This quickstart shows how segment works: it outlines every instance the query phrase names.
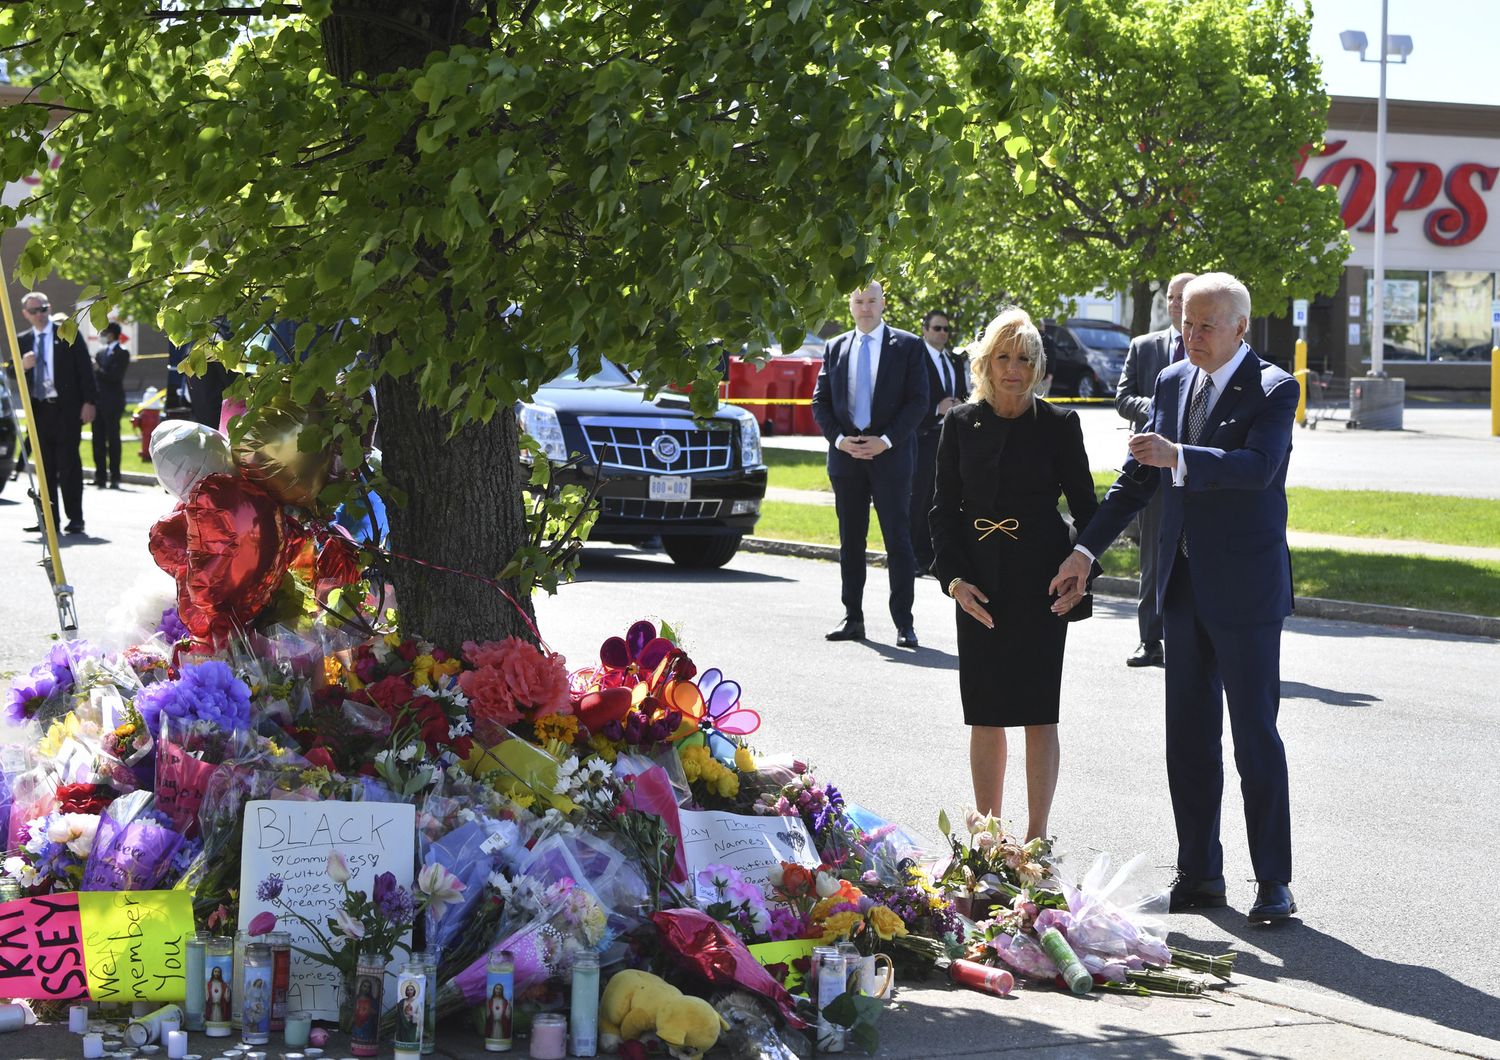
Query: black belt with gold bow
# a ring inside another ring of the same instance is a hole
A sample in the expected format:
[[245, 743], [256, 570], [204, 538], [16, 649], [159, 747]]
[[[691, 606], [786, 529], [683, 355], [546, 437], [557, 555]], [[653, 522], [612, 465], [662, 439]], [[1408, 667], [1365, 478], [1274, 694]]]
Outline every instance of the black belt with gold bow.
[[997, 522], [984, 518], [974, 519], [973, 528], [980, 533], [978, 540], [982, 541], [996, 531], [1000, 531], [1014, 540], [1019, 540], [1018, 532], [1020, 527], [1019, 521], [1014, 518], [1007, 518]]

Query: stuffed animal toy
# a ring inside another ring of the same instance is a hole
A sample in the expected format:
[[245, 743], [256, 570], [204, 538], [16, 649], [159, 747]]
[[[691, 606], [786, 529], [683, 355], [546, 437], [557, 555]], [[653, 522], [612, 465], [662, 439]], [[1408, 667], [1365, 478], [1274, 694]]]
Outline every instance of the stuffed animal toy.
[[654, 974], [636, 970], [625, 970], [615, 974], [605, 987], [600, 1006], [600, 1045], [607, 1052], [616, 1052], [623, 1041], [639, 1041], [654, 1033], [668, 1048], [670, 1055], [678, 1060], [698, 1060], [718, 1041], [719, 1033], [728, 1026], [706, 1000], [686, 995]]

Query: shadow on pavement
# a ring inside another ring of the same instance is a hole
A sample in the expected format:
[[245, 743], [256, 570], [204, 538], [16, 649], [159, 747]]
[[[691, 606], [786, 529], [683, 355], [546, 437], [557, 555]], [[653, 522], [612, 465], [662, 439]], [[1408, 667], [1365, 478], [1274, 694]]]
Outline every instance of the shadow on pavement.
[[86, 533], [84, 534], [65, 534], [59, 538], [59, 547], [64, 550], [77, 547], [87, 547], [111, 544], [111, 539]]
[[876, 639], [868, 636], [862, 643], [865, 648], [874, 652], [890, 662], [899, 663], [925, 668], [956, 671], [958, 667], [957, 656], [938, 649], [920, 645], [921, 631], [918, 630], [919, 647], [915, 649], [901, 648], [895, 646], [894, 642], [896, 634], [893, 629], [889, 634], [890, 643], [882, 643]]
[[1336, 706], [1362, 707], [1384, 702], [1381, 698], [1372, 694], [1359, 692], [1345, 692], [1307, 684], [1301, 682], [1282, 680], [1281, 685], [1281, 697], [1283, 701], [1300, 699], [1314, 701]]
[[[899, 1023], [889, 1016], [881, 1022], [881, 1055], [896, 1060], [927, 1060], [934, 1056], [980, 1058], [1013, 1054], [1087, 1057], [1091, 1060], [1123, 1060], [1127, 1058], [1203, 1057], [1201, 1050], [1180, 1048], [1170, 1035], [1143, 1033], [1140, 1028], [1100, 1021], [1096, 1023], [1079, 1013], [1071, 1028], [1047, 1026], [1027, 1004], [1024, 990], [1005, 999], [992, 999], [1003, 1009], [1015, 1009], [1013, 1014], [905, 1000], [901, 1003]], [[1103, 1004], [1102, 994], [1069, 1000], [1080, 1008]], [[1079, 1033], [1079, 1026], [1089, 1027], [1086, 1034]]]
[[[1252, 951], [1241, 950], [1234, 971], [1256, 979], [1272, 982], [1307, 982], [1375, 1007], [1426, 1019], [1451, 1029], [1490, 1038], [1500, 1026], [1500, 999], [1456, 980], [1432, 968], [1374, 957], [1297, 919], [1275, 927], [1249, 925], [1242, 912], [1226, 909], [1208, 911], [1206, 915], [1224, 932], [1280, 959], [1280, 964], [1267, 964]], [[1221, 940], [1200, 939], [1174, 925], [1172, 944], [1186, 949], [1212, 952], [1224, 945]], [[1421, 932], [1417, 921], [1411, 921], [1404, 936], [1411, 940], [1411, 958], [1422, 959]], [[1400, 901], [1393, 896], [1391, 905], [1393, 920]]]
[[689, 568], [675, 565], [662, 553], [650, 553], [607, 551], [585, 548], [579, 570], [579, 580], [614, 580], [625, 579], [645, 582], [732, 583], [791, 583], [793, 579], [729, 567], [707, 570]]

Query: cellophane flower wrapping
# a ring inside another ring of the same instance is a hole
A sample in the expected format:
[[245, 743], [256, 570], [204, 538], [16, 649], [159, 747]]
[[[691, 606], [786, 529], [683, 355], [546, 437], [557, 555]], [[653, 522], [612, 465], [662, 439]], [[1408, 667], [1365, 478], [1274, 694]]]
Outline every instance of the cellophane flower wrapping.
[[89, 859], [85, 865], [79, 890], [91, 891], [153, 890], [175, 869], [177, 856], [186, 841], [182, 835], [173, 829], [170, 820], [154, 807], [154, 797], [149, 791], [136, 791], [114, 801], [100, 818]]

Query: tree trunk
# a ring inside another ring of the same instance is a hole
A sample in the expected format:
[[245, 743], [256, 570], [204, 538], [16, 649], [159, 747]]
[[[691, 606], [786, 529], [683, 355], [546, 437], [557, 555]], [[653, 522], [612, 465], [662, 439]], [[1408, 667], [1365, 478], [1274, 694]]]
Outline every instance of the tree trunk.
[[[404, 634], [423, 637], [453, 652], [466, 640], [484, 641], [515, 634], [532, 640], [530, 599], [514, 581], [504, 583], [505, 594], [492, 581], [528, 537], [522, 502], [517, 425], [511, 408], [501, 409], [487, 424], [472, 424], [449, 437], [450, 420], [438, 412], [420, 407], [415, 379], [383, 378], [376, 384], [384, 475], [403, 495], [387, 506], [391, 551], [398, 554], [391, 566], [400, 626]], [[320, 28], [329, 69], [343, 81], [420, 66], [431, 49], [458, 41], [475, 5], [458, 0], [337, 0]], [[436, 291], [434, 305], [449, 304]], [[378, 339], [368, 352], [379, 357]]]
[[390, 524], [390, 549], [400, 555], [391, 564], [401, 630], [405, 635], [422, 637], [454, 652], [467, 640], [485, 641], [512, 635], [535, 639], [528, 626], [532, 613], [529, 596], [512, 580], [502, 583], [514, 604], [491, 582], [527, 538], [514, 411], [504, 407], [486, 424], [473, 424], [448, 437], [448, 418], [430, 409], [420, 409], [413, 380], [383, 378], [377, 386], [380, 440], [384, 474], [405, 496], [387, 507]]
[[1134, 280], [1131, 285], [1132, 307], [1131, 333], [1136, 336], [1143, 335], [1151, 331], [1153, 298], [1153, 292], [1148, 280]]

